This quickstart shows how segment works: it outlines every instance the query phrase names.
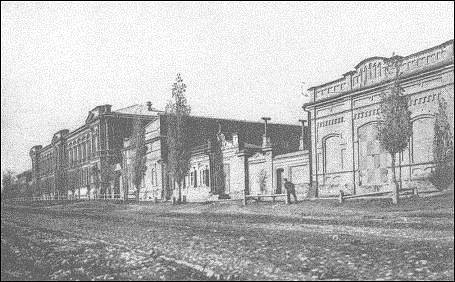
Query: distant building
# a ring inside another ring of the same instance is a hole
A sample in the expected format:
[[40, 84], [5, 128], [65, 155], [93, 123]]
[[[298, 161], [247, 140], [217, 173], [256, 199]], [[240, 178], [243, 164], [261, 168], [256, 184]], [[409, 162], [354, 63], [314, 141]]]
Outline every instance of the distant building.
[[[387, 189], [391, 179], [390, 157], [381, 147], [377, 139], [377, 131], [376, 127], [381, 93], [389, 88], [396, 72], [387, 66], [387, 57], [371, 57], [360, 62], [355, 69], [344, 74], [342, 78], [308, 89], [308, 94], [311, 101], [302, 107], [308, 112], [311, 130], [312, 179], [319, 196], [336, 194], [341, 190], [350, 193], [362, 193]], [[408, 147], [399, 157], [398, 176], [401, 176], [403, 186], [418, 182], [424, 182], [433, 168], [432, 146], [434, 117], [438, 107], [438, 100], [443, 97], [448, 104], [449, 115], [453, 131], [454, 105], [454, 50], [453, 39], [440, 45], [403, 57], [398, 56], [401, 62], [400, 70], [403, 74], [401, 81], [409, 100], [409, 105], [412, 112], [413, 134]]]
[[114, 168], [123, 161], [121, 152], [124, 138], [129, 137], [132, 130], [132, 119], [140, 118], [145, 124], [155, 119], [160, 110], [154, 109], [149, 101], [146, 105], [135, 105], [114, 111], [111, 110], [111, 105], [97, 106], [89, 112], [84, 124], [71, 132], [67, 129], [61, 130], [54, 134], [51, 143], [45, 146], [37, 145], [30, 150], [30, 155], [32, 162], [32, 183], [35, 195], [50, 197], [61, 195], [98, 195], [106, 193], [118, 193], [120, 176]]
[[[256, 181], [259, 168], [267, 170], [269, 174], [266, 185], [268, 194], [275, 193], [274, 188], [277, 183], [280, 185], [285, 169], [289, 170], [289, 164], [294, 167], [295, 179], [307, 184], [309, 177], [309, 171], [306, 167], [308, 150], [306, 142], [302, 139], [301, 126], [285, 124], [267, 124], [267, 137], [265, 137], [265, 123], [216, 118], [189, 116], [190, 131], [191, 165], [183, 185], [182, 194], [187, 201], [204, 201], [225, 198], [239, 199], [246, 193], [258, 193]], [[160, 114], [158, 118], [146, 125], [147, 161], [147, 168], [140, 192], [140, 200], [163, 200], [178, 196], [178, 187], [167, 170], [166, 115]], [[124, 144], [123, 155], [123, 190], [133, 198], [136, 190], [132, 182], [132, 166], [134, 155], [134, 148], [130, 139], [126, 139]], [[286, 158], [293, 159], [286, 163]]]

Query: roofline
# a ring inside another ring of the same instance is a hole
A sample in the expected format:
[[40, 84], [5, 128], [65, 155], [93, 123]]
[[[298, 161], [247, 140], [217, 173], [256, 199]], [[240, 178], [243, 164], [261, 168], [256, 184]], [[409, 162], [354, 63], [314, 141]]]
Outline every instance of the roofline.
[[[368, 91], [375, 88], [381, 88], [385, 87], [392, 82], [393, 82], [394, 78], [390, 78], [390, 79], [358, 89], [352, 89], [348, 91], [340, 93], [340, 94], [322, 99], [317, 101], [305, 103], [303, 104], [302, 109], [306, 111], [306, 108], [312, 106], [325, 103], [336, 99], [340, 99], [348, 95], [356, 94], [354, 93], [359, 92], [363, 92]], [[429, 68], [415, 71], [405, 75], [400, 79], [408, 79], [408, 80], [413, 78], [413, 76], [418, 76], [428, 72], [443, 70], [451, 65], [453, 66], [454, 62], [450, 61], [451, 62], [444, 62], [441, 64], [435, 65]]]
[[[403, 60], [413, 56], [415, 56], [443, 46], [453, 44], [454, 40], [455, 39], [450, 39], [438, 45], [413, 53], [406, 56], [400, 56]], [[307, 89], [309, 91], [313, 90], [313, 89], [325, 86], [333, 83], [343, 79], [345, 76], [351, 72], [355, 72], [355, 70], [351, 70], [343, 74], [343, 77], [334, 80], [321, 84], [313, 86]], [[377, 58], [384, 59], [389, 59], [389, 58], [377, 56], [373, 56], [368, 58], [364, 59], [354, 67], [354, 69], [358, 69], [356, 68], [363, 63], [368, 60]]]
[[[260, 124], [264, 124], [264, 122], [255, 121], [247, 120], [234, 119], [222, 118], [212, 117], [193, 115], [189, 115], [190, 117], [206, 119], [211, 119], [227, 121], [232, 121], [248, 123]], [[268, 125], [276, 125], [295, 126], [299, 126], [301, 125], [297, 125], [288, 123], [278, 123], [268, 122]], [[167, 115], [167, 113], [163, 112], [165, 113], [160, 113], [159, 116], [163, 115]]]

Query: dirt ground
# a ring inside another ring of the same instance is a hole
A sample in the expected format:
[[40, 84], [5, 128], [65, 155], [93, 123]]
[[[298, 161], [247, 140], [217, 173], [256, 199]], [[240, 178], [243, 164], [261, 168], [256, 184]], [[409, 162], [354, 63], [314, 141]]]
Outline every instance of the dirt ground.
[[439, 197], [420, 199], [405, 199], [398, 207], [383, 201], [357, 201], [347, 202], [341, 206], [335, 201], [306, 201], [293, 205], [281, 203], [253, 203], [245, 207], [235, 202], [196, 204], [173, 206], [167, 203], [153, 204], [120, 204], [100, 202], [63, 203], [55, 205], [30, 207], [2, 205], [1, 232], [2, 280], [142, 280], [204, 280], [208, 279], [231, 280], [394, 280], [454, 280], [454, 268], [453, 193]]

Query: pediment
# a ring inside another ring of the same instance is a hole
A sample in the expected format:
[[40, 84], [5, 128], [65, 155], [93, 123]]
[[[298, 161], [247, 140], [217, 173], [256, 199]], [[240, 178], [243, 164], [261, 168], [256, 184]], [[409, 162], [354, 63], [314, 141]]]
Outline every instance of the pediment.
[[384, 65], [384, 62], [388, 59], [384, 57], [371, 57], [363, 60], [355, 66], [355, 70], [357, 71], [363, 69], [368, 69], [372, 67], [373, 66]]

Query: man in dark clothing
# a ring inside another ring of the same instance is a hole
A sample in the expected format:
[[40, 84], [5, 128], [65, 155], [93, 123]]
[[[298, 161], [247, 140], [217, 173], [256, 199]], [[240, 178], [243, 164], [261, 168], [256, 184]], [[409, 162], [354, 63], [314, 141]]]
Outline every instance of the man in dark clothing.
[[285, 184], [284, 182], [284, 186], [287, 192], [287, 198], [289, 205], [291, 202], [291, 194], [292, 194], [295, 200], [295, 203], [297, 203], [297, 199], [295, 189], [295, 185], [291, 182], [286, 179], [288, 178], [284, 178]]

